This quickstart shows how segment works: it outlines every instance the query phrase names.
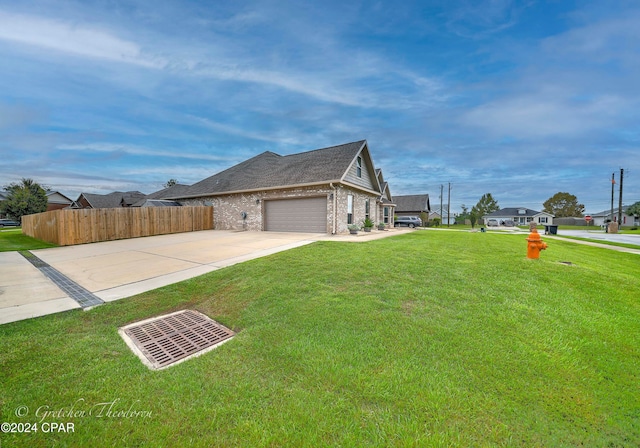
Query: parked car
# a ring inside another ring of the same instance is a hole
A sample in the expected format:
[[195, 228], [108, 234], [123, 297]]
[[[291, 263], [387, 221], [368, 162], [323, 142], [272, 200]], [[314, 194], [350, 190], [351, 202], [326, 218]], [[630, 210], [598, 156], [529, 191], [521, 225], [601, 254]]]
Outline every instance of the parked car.
[[407, 226], [411, 228], [422, 226], [422, 222], [420, 218], [416, 216], [398, 216], [394, 221], [394, 226], [396, 227], [403, 226]]
[[487, 226], [496, 227], [500, 226], [499, 225], [498, 221], [495, 219], [489, 219], [487, 222]]
[[19, 226], [21, 225], [20, 222], [14, 220], [8, 219], [0, 219], [0, 227]]
[[505, 220], [503, 223], [503, 225], [509, 227], [513, 227], [515, 226], [515, 222], [512, 220]]

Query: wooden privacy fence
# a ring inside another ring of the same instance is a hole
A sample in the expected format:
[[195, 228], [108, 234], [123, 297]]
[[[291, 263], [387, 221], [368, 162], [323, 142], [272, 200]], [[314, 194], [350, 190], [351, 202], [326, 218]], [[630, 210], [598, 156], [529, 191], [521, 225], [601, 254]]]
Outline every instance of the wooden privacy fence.
[[56, 210], [37, 214], [22, 216], [22, 227], [23, 233], [34, 238], [64, 246], [96, 242], [156, 235], [214, 229], [213, 206], [176, 206], [172, 207], [144, 207], [66, 210]]

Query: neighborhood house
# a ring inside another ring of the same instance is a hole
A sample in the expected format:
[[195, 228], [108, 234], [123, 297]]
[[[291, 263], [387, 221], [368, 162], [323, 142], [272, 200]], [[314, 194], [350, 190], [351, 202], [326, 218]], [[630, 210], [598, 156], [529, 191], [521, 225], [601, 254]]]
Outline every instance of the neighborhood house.
[[[618, 222], [619, 209], [617, 207], [613, 209], [613, 216], [611, 213], [611, 209], [607, 210], [597, 213], [591, 215], [593, 219], [592, 225], [597, 226], [601, 226], [605, 225], [610, 222]], [[635, 226], [640, 225], [636, 217], [627, 213], [627, 209], [629, 206], [622, 206], [622, 217], [620, 221], [619, 225]]]
[[484, 222], [485, 224], [492, 219], [497, 221], [500, 225], [507, 221], [513, 221], [517, 225], [525, 225], [535, 221], [536, 224], [547, 225], [552, 225], [553, 221], [554, 215], [545, 212], [541, 212], [522, 207], [518, 208], [505, 208], [483, 216]]
[[366, 140], [284, 156], [267, 151], [190, 186], [183, 185], [158, 192], [156, 199], [177, 201], [184, 205], [214, 205], [214, 228], [224, 230], [235, 229], [300, 232], [337, 233], [347, 232], [350, 224], [361, 225], [367, 217], [376, 224], [383, 222], [387, 226], [393, 226], [394, 205], [388, 185], [384, 180], [381, 170], [375, 168]]
[[410, 195], [394, 196], [394, 202], [396, 206], [396, 216], [415, 216], [422, 218], [424, 212], [428, 217], [431, 211], [429, 198], [429, 194], [420, 194], [418, 195]]

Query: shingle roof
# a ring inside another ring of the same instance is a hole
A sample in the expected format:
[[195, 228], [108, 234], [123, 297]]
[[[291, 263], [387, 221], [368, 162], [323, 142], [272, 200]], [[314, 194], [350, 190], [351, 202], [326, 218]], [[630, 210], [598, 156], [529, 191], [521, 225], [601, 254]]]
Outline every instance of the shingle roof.
[[[522, 207], [517, 208], [504, 208], [486, 215], [484, 216], [491, 217], [513, 217], [520, 216], [531, 217], [539, 214], [544, 212], [541, 212], [526, 208]], [[518, 212], [521, 210], [525, 210], [524, 214]], [[552, 214], [548, 214], [552, 216]]]
[[132, 207], [159, 207], [178, 206], [182, 206], [179, 202], [167, 200], [157, 199], [142, 199], [132, 205]]
[[117, 191], [105, 195], [86, 193], [81, 193], [93, 209], [94, 208], [115, 208], [120, 207], [123, 200], [130, 205], [146, 196], [142, 193], [138, 191], [121, 192]]
[[[607, 210], [592, 214], [592, 216], [603, 217], [609, 216], [611, 213], [611, 209]], [[622, 212], [626, 214], [626, 211], [629, 206], [627, 205], [623, 205], [622, 208]], [[613, 213], [615, 216], [618, 212], [618, 207], [613, 208]]]
[[412, 195], [394, 196], [393, 201], [396, 205], [396, 212], [402, 213], [403, 212], [413, 212], [430, 211], [429, 194], [423, 194], [421, 195]]
[[195, 184], [176, 195], [168, 196], [173, 199], [218, 194], [235, 191], [248, 191], [299, 185], [338, 181], [343, 177], [358, 153], [366, 144], [365, 140], [284, 156], [267, 151], [216, 174]]
[[145, 197], [148, 199], [162, 199], [171, 197], [175, 197], [177, 195], [183, 194], [183, 191], [185, 191], [191, 186], [182, 184], [174, 184], [173, 186], [169, 187], [163, 189], [150, 194]]
[[130, 206], [142, 199], [143, 199], [147, 196], [145, 194], [138, 191], [132, 191], [128, 192], [125, 192], [122, 196], [122, 201], [120, 201], [128, 206]]

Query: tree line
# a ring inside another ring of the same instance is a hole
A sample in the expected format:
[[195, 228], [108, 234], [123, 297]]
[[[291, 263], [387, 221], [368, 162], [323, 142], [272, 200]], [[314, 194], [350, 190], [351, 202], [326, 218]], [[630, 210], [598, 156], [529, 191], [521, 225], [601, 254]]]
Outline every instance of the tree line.
[[[584, 217], [585, 208], [584, 204], [578, 202], [577, 197], [567, 192], [558, 192], [544, 202], [542, 211], [553, 215], [558, 218], [567, 217]], [[471, 223], [472, 227], [484, 216], [496, 211], [500, 210], [497, 200], [494, 199], [491, 193], [486, 193], [480, 199], [470, 210], [465, 204], [461, 204], [462, 212], [458, 217], [463, 223], [468, 219]], [[627, 208], [626, 213], [633, 216], [640, 217], [640, 200]]]
[[[47, 189], [31, 179], [22, 178], [20, 182], [15, 182], [3, 187], [8, 192], [6, 201], [0, 202], [0, 213], [6, 215], [10, 218], [21, 221], [22, 216], [47, 211], [47, 198], [46, 193]], [[558, 192], [543, 203], [543, 211], [559, 218], [564, 217], [584, 217], [585, 205], [579, 203], [577, 197], [567, 192]], [[500, 209], [497, 201], [493, 197], [491, 193], [485, 193], [469, 211], [467, 205], [461, 204], [462, 211], [457, 218], [463, 222], [467, 220], [471, 222], [472, 227], [484, 216]], [[640, 200], [627, 208], [626, 213], [632, 216], [640, 217]], [[163, 186], [170, 187], [178, 183], [177, 179], [171, 179]]]

